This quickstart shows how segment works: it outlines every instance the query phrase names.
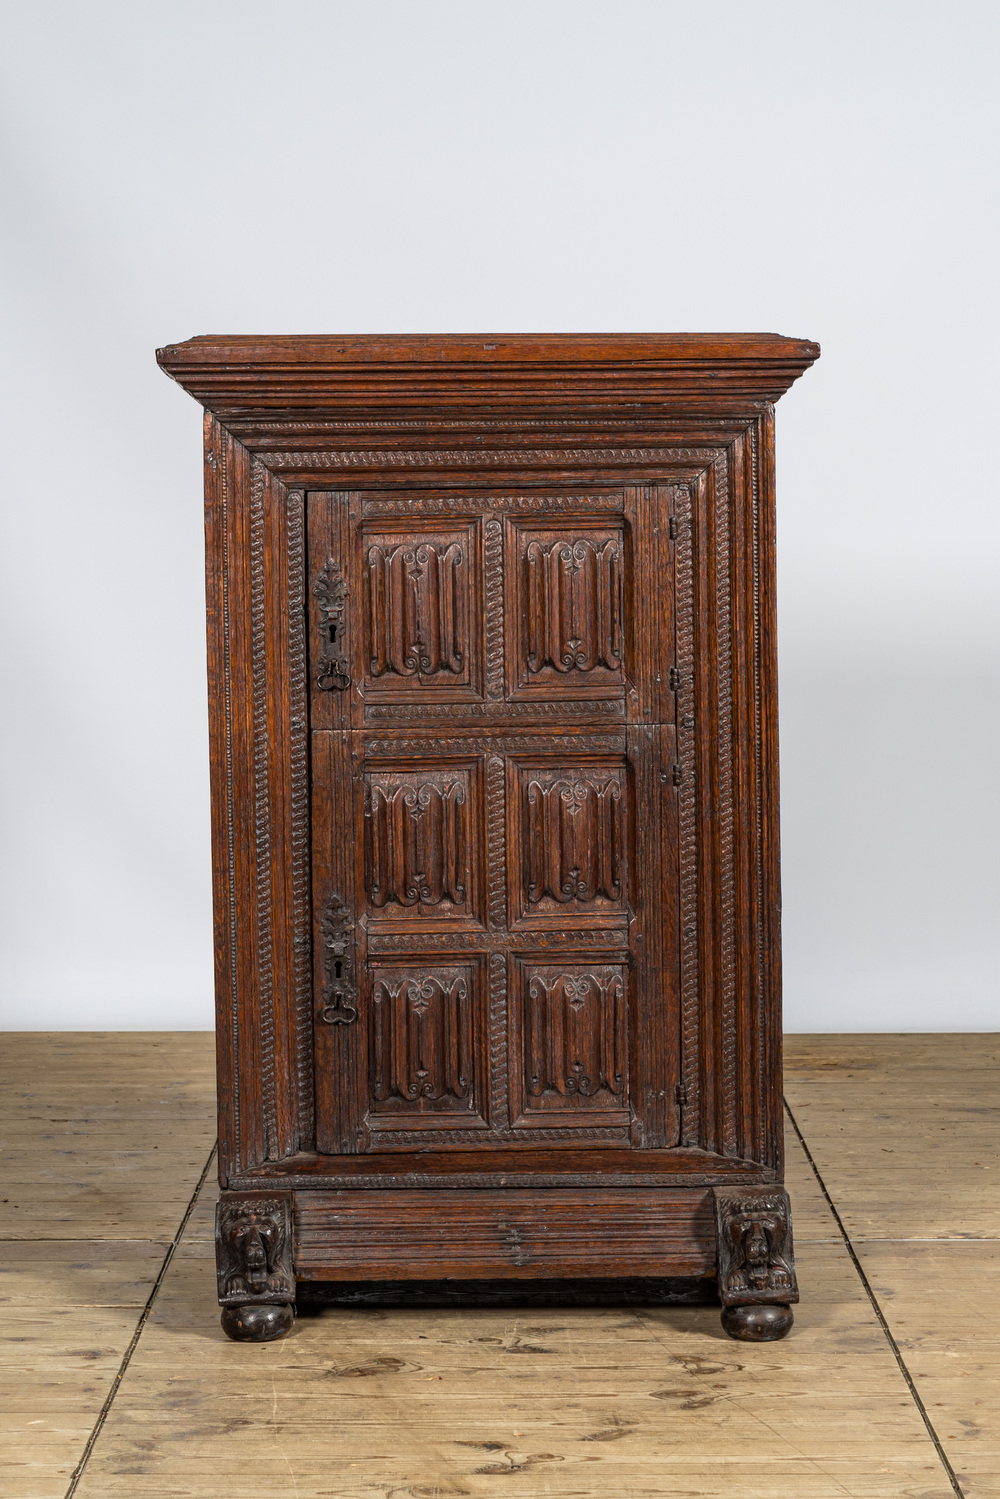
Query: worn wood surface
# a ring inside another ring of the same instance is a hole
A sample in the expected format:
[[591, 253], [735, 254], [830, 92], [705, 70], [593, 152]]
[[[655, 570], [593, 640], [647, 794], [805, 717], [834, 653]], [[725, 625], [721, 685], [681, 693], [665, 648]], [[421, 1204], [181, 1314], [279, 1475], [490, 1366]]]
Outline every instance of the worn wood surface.
[[[773, 403], [819, 356], [815, 343], [763, 334], [198, 338], [159, 350], [159, 364], [204, 406], [221, 1184], [252, 1192], [286, 1162], [303, 1167], [294, 1192], [345, 1185], [358, 1156], [372, 1159], [368, 1191], [386, 1167], [406, 1177], [463, 1168], [449, 1190], [506, 1173], [497, 1151], [514, 1146], [530, 1185], [630, 1187], [654, 1201], [628, 1157], [641, 1157], [689, 1187], [691, 1154], [716, 1183], [781, 1182]], [[594, 1258], [616, 1262], [615, 1222], [594, 1223]], [[585, 1157], [598, 1181], [554, 1180], [580, 1173], [569, 1152]], [[435, 1243], [426, 1243], [423, 1272], [441, 1272]], [[506, 1273], [502, 1254], [480, 1268]]]
[[210, 1152], [214, 1136], [214, 1060], [212, 1036], [202, 1033], [22, 1033], [5, 1035], [0, 1049], [0, 1325], [0, 1495], [5, 1499], [62, 1499], [115, 1377]]
[[[198, 1199], [76, 1492], [85, 1499], [114, 1495], [227, 1499], [243, 1492], [303, 1499], [414, 1499], [506, 1493], [550, 1499], [698, 1494], [699, 1499], [948, 1499], [954, 1492], [803, 1150], [789, 1132], [786, 1177], [794, 1211], [797, 1265], [803, 1298], [791, 1337], [777, 1345], [737, 1345], [722, 1336], [716, 1308], [327, 1310], [301, 1319], [285, 1342], [251, 1348], [227, 1342], [218, 1326], [213, 1240], [215, 1192], [211, 1180]], [[997, 1037], [786, 1037], [787, 1087], [800, 1121], [811, 1098], [806, 1141], [844, 1223], [874, 1221], [852, 1244], [967, 1499], [995, 1499], [1000, 1492], [1000, 1223], [988, 1217], [996, 1159]], [[117, 1204], [100, 1232], [101, 1177], [114, 1166], [108, 1143], [75, 1124], [81, 1219], [91, 1236], [71, 1235], [72, 1219], [40, 1219], [33, 1238], [10, 1233], [10, 1200], [0, 1213], [0, 1293], [5, 1335], [0, 1350], [0, 1496], [4, 1499], [63, 1499], [194, 1186], [183, 1149], [169, 1154], [177, 1216], [162, 1238], [140, 1192]], [[0, 1136], [9, 1146], [23, 1121], [24, 1097], [47, 1126], [65, 1118], [98, 1119], [110, 1099], [131, 1145], [155, 1158], [175, 1098], [190, 1150], [210, 1147], [212, 1057], [210, 1036], [79, 1037], [4, 1037], [8, 1084], [0, 1098]], [[922, 1147], [923, 1172], [885, 1172], [885, 1135]], [[959, 1169], [984, 1186], [966, 1205], [953, 1193], [949, 1234], [933, 1209]], [[34, 1147], [41, 1181], [65, 1142]], [[953, 1128], [936, 1132], [921, 1112], [930, 1097]], [[121, 1232], [123, 1211], [138, 1228]]]

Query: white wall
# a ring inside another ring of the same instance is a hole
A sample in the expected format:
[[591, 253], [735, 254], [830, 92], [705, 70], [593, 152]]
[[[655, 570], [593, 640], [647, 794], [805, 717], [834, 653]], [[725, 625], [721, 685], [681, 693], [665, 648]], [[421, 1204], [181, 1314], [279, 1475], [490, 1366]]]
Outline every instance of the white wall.
[[985, 2], [741, 0], [285, 0], [22, 0], [7, 7], [0, 69], [6, 124], [3, 245], [6, 259], [2, 608], [5, 619], [3, 989], [7, 1027], [162, 1028], [211, 1025], [211, 949], [200, 494], [200, 409], [155, 369], [153, 348], [197, 333], [573, 330], [767, 330], [819, 339], [824, 357], [778, 407], [786, 1012], [790, 1030], [997, 1029], [997, 699], [996, 186], [998, 6]]

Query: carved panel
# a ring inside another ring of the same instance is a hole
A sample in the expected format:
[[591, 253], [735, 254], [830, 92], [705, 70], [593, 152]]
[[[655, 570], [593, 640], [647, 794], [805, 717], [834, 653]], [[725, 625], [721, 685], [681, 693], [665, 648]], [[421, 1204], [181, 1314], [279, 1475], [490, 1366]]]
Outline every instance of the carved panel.
[[478, 816], [479, 780], [471, 767], [460, 768], [379, 770], [366, 774], [366, 889], [370, 921], [430, 919], [434, 922], [479, 914], [472, 845]]
[[625, 912], [627, 899], [626, 794], [625, 766], [620, 762], [591, 760], [513, 762], [514, 784], [510, 793], [511, 813], [510, 907], [517, 920], [552, 926], [574, 921], [587, 923]]
[[787, 1193], [779, 1188], [714, 1188], [718, 1235], [718, 1284], [720, 1300], [726, 1306], [766, 1303], [788, 1304], [799, 1300], [795, 1274], [789, 1201]]
[[286, 1195], [272, 1196], [222, 1197], [216, 1207], [216, 1248], [219, 1303], [224, 1306], [257, 1303], [294, 1302], [295, 1284], [292, 1263], [290, 1198]]
[[405, 532], [363, 531], [362, 540], [366, 585], [365, 671], [369, 695], [398, 695], [402, 688], [410, 698], [445, 693], [477, 686], [477, 650], [472, 630], [474, 601], [478, 594], [477, 528], [473, 524], [452, 531], [411, 529]]
[[372, 964], [370, 970], [370, 1123], [377, 1129], [380, 1114], [391, 1129], [421, 1128], [421, 1115], [427, 1127], [441, 1128], [450, 1122], [441, 1115], [454, 1115], [453, 1123], [465, 1129], [482, 1121], [482, 1034], [480, 966], [476, 964], [447, 965], [430, 958], [427, 963], [395, 966]]
[[627, 1016], [623, 965], [561, 965], [541, 968], [525, 961], [521, 966], [522, 1082], [523, 1113], [528, 1116], [539, 1112], [620, 1109], [627, 1105]]
[[624, 577], [625, 573], [624, 535], [620, 525], [568, 520], [543, 529], [516, 522], [510, 523], [512, 565], [515, 570], [513, 631], [514, 638], [509, 683], [512, 694], [607, 697], [622, 694], [625, 657]]

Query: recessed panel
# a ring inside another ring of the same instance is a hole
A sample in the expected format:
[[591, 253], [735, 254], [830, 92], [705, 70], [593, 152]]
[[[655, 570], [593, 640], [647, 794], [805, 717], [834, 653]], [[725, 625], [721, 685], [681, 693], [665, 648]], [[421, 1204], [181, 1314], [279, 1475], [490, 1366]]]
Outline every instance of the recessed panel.
[[401, 1130], [449, 1127], [449, 1123], [473, 1128], [484, 1123], [482, 995], [478, 962], [456, 963], [434, 958], [393, 964], [371, 963], [369, 970], [369, 1126]]
[[625, 616], [625, 552], [622, 525], [569, 519], [545, 526], [510, 523], [509, 544], [513, 606], [509, 689], [514, 696], [541, 696], [561, 698], [618, 696], [624, 691], [626, 621]]
[[508, 761], [510, 845], [508, 879], [512, 925], [550, 928], [564, 926], [621, 925], [627, 909], [628, 852], [627, 780], [624, 761], [597, 758], [524, 760], [514, 756]]
[[541, 962], [526, 958], [516, 961], [515, 1003], [512, 1009], [512, 1098], [515, 1102], [516, 1124], [537, 1126], [541, 1120], [579, 1126], [582, 1115], [597, 1115], [603, 1123], [628, 1123], [628, 1080], [626, 975], [624, 965], [595, 962]]
[[368, 920], [372, 926], [388, 923], [398, 928], [476, 924], [480, 916], [482, 879], [480, 858], [481, 798], [479, 767], [474, 763], [435, 765], [410, 762], [368, 770], [365, 776], [365, 883]]
[[478, 525], [472, 524], [451, 528], [424, 526], [414, 519], [401, 529], [362, 529], [361, 540], [365, 601], [364, 662], [366, 698], [398, 697], [401, 701], [461, 699], [479, 695], [479, 582]]

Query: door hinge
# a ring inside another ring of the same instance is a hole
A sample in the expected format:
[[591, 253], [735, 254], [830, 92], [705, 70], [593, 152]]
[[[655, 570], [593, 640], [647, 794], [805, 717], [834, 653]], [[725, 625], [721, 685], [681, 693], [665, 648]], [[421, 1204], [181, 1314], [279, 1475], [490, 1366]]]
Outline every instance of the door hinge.
[[688, 1100], [686, 1086], [682, 1083], [678, 1083], [675, 1088], [675, 1097], [677, 1105], [682, 1107], [686, 1105]]
[[672, 781], [674, 786], [680, 786], [684, 779], [684, 768], [679, 762], [675, 762], [672, 771]]
[[676, 692], [681, 690], [683, 680], [681, 671], [675, 666], [670, 668], [669, 675], [669, 685], [671, 690]]
[[679, 528], [677, 515], [672, 515], [669, 517], [668, 532], [669, 537], [672, 541], [677, 539]]

